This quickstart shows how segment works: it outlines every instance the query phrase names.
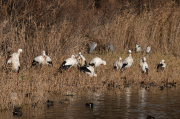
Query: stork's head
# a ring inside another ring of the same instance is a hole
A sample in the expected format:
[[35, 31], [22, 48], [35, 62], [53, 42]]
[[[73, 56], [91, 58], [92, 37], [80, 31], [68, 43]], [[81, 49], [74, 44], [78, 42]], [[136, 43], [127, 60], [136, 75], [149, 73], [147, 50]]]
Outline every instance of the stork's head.
[[140, 45], [136, 44], [136, 48], [138, 48], [138, 46]]
[[105, 65], [106, 65], [106, 61], [102, 61], [102, 64]]
[[119, 61], [122, 61], [122, 58], [120, 56]]
[[18, 53], [21, 53], [22, 51], [22, 49], [20, 49], [19, 48]]
[[163, 59], [162, 62], [163, 63], [166, 61]]
[[73, 55], [71, 55], [71, 58], [75, 58], [75, 56]]
[[146, 57], [143, 57], [143, 62], [146, 62]]
[[81, 54], [81, 52], [79, 52], [79, 57]]
[[131, 54], [131, 50], [129, 50], [129, 54]]
[[151, 46], [147, 46], [148, 49], [151, 49]]

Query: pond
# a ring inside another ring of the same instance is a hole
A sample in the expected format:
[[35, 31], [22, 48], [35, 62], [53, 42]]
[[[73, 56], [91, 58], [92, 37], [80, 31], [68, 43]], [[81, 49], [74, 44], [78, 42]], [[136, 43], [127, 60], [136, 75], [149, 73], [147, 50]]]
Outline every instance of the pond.
[[[146, 119], [148, 114], [156, 118], [167, 118], [165, 119], [180, 118], [180, 91], [179, 86], [168, 88], [167, 87], [163, 90], [159, 90], [157, 86], [151, 86], [149, 91], [145, 90], [145, 88], [138, 85], [139, 86], [133, 86], [127, 87], [122, 91], [113, 89], [102, 91], [97, 90], [93, 91], [85, 91], [73, 96], [68, 96], [50, 95], [52, 101], [54, 101], [53, 106], [47, 106], [45, 102], [34, 107], [32, 105], [28, 105], [22, 108], [23, 116], [14, 116], [11, 110], [4, 111], [0, 112], [1, 118], [4, 119], [20, 119], [20, 118], [24, 119], [28, 118], [39, 119], [64, 119], [84, 119], [82, 118], [90, 119], [94, 119], [94, 118], [98, 119], [102, 118], [111, 119], [115, 119], [119, 118], [126, 119]], [[93, 103], [93, 107], [84, 105], [89, 102]], [[66, 97], [68, 101], [60, 102], [60, 100], [66, 100]]]

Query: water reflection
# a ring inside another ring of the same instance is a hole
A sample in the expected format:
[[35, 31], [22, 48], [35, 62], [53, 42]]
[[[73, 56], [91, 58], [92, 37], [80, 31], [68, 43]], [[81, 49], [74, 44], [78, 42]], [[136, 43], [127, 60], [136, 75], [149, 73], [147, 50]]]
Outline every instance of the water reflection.
[[[85, 118], [89, 119], [94, 118], [102, 118], [113, 119], [120, 118], [127, 119], [131, 118], [136, 119], [136, 118], [145, 119], [148, 114], [157, 118], [179, 118], [180, 114], [180, 97], [179, 93], [180, 93], [179, 87], [166, 88], [162, 91], [158, 90], [158, 87], [151, 87], [149, 92], [143, 88], [139, 86], [132, 86], [124, 89], [124, 91], [120, 91], [115, 89], [102, 91], [103, 90], [98, 90], [82, 92], [78, 93], [73, 96], [64, 96], [48, 94], [49, 97], [45, 97], [45, 99], [50, 99], [54, 101], [54, 105], [48, 107], [45, 103], [45, 101], [37, 104], [37, 107], [30, 106], [22, 106], [23, 115], [20, 118], [24, 119], [28, 118], [39, 119], [65, 118], [71, 118], [69, 119], [80, 118]], [[14, 119], [18, 118], [12, 115], [12, 110], [0, 112], [1, 118], [6, 119]], [[69, 103], [59, 103], [59, 100], [68, 98]], [[91, 102], [94, 104], [93, 108], [85, 106], [85, 103], [88, 103]], [[17, 99], [17, 95], [13, 93], [12, 96]]]

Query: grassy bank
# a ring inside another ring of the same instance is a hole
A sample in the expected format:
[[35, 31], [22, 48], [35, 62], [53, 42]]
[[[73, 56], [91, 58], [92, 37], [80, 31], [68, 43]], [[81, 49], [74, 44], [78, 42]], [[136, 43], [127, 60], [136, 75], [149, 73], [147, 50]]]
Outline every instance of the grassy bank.
[[[152, 82], [161, 85], [167, 82], [174, 82], [179, 83], [179, 69], [178, 65], [180, 64], [179, 55], [179, 44], [179, 26], [180, 28], [179, 19], [180, 17], [178, 3], [171, 1], [167, 2], [160, 7], [154, 7], [150, 9], [150, 5], [143, 3], [143, 9], [136, 9], [139, 8], [136, 3], [126, 2], [121, 3], [111, 0], [104, 2], [99, 2], [100, 6], [98, 7], [96, 2], [91, 1], [86, 3], [82, 1], [72, 1], [70, 2], [55, 0], [55, 2], [46, 2], [42, 0], [32, 1], [25, 0], [25, 2], [18, 1], [14, 2], [10, 1], [7, 2], [1, 1], [1, 22], [0, 29], [1, 33], [0, 44], [0, 58], [1, 62], [0, 67], [0, 84], [1, 88], [0, 109], [4, 109], [12, 106], [16, 104], [21, 105], [26, 103], [31, 104], [31, 103], [46, 100], [43, 98], [47, 91], [54, 93], [65, 95], [73, 95], [82, 90], [93, 90], [100, 89], [102, 90], [109, 89], [110, 84], [119, 90], [123, 90], [125, 86], [124, 84], [138, 84], [143, 81], [148, 84]], [[88, 62], [93, 58], [97, 56], [100, 57], [107, 62], [107, 66], [99, 66], [97, 73], [97, 78], [87, 79], [85, 74], [78, 71], [77, 68], [72, 68], [69, 73], [65, 72], [62, 74], [56, 72], [62, 62], [73, 54], [77, 54], [80, 50]], [[17, 79], [16, 78], [12, 78], [6, 64], [8, 56], [18, 50], [20, 48], [24, 49], [20, 57], [21, 69]], [[146, 54], [140, 53], [138, 54], [134, 52], [136, 43], [140, 45], [144, 52], [147, 45], [152, 46], [152, 52], [146, 58], [150, 68], [149, 71], [149, 75], [144, 79], [142, 79], [139, 67], [139, 60]], [[112, 65], [120, 56], [124, 59], [128, 56], [127, 52], [130, 48], [133, 52], [133, 56], [134, 62], [129, 72], [117, 72], [113, 69]], [[52, 59], [54, 66], [52, 67], [47, 67], [45, 66], [40, 70], [30, 67], [33, 58], [41, 54], [44, 49]], [[165, 73], [156, 73], [156, 65], [164, 58], [167, 65]], [[97, 49], [88, 55], [89, 47], [92, 42], [97, 42], [98, 44]], [[114, 47], [114, 54], [108, 53], [106, 47], [108, 42], [112, 43]], [[25, 94], [30, 93], [32, 96], [31, 100], [27, 102]], [[15, 104], [13, 97], [14, 97], [14, 93], [18, 95], [18, 100]]]

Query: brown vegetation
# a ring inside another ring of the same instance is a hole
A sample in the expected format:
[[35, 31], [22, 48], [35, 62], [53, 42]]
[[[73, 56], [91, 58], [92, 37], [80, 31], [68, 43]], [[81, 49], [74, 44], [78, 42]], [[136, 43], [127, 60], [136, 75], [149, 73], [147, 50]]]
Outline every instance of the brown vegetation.
[[[1, 12], [0, 27], [0, 62], [0, 73], [1, 77], [0, 82], [1, 92], [0, 99], [0, 109], [4, 109], [15, 105], [30, 104], [34, 102], [45, 101], [44, 96], [47, 92], [51, 92], [64, 95], [73, 95], [82, 90], [109, 89], [111, 85], [123, 91], [124, 84], [128, 84], [133, 83], [137, 84], [143, 81], [147, 83], [154, 82], [161, 86], [161, 83], [176, 81], [174, 82], [179, 83], [178, 78], [180, 68], [177, 66], [180, 64], [179, 57], [180, 46], [179, 39], [180, 32], [179, 27], [180, 27], [179, 20], [180, 16], [179, 11], [178, 2], [168, 0], [162, 3], [151, 0], [142, 2], [142, 1], [131, 2], [131, 0], [124, 1], [106, 0], [105, 2], [101, 0], [89, 1], [79, 0], [81, 1], [72, 0], [68, 1], [64, 0], [54, 0], [52, 3], [51, 0], [25, 0], [21, 2], [23, 0], [10, 1], [12, 0], [2, 0], [0, 3], [0, 14]], [[107, 66], [99, 66], [97, 74], [97, 78], [87, 79], [84, 73], [80, 73], [76, 68], [72, 68], [69, 73], [65, 72], [61, 74], [54, 75], [62, 62], [73, 54], [77, 54], [80, 50], [88, 62], [97, 55], [107, 62]], [[134, 51], [136, 43], [140, 45], [144, 52], [147, 45], [152, 46], [152, 52], [146, 58], [150, 68], [149, 71], [149, 75], [144, 79], [142, 79], [139, 67], [139, 61], [146, 53], [133, 53], [132, 55], [134, 62], [129, 72], [119, 72], [114, 71], [112, 65], [121, 56], [124, 60], [128, 55], [127, 50], [130, 49]], [[17, 79], [11, 77], [6, 65], [8, 55], [9, 55], [16, 51], [20, 48], [24, 49], [20, 57], [21, 69]], [[34, 57], [40, 55], [44, 49], [47, 53], [47, 55], [51, 57], [54, 65], [53, 67], [49, 67], [43, 66], [39, 73], [35, 68], [31, 68], [31, 63]], [[157, 63], [159, 63], [164, 58], [167, 65], [167, 67], [164, 73], [157, 73], [155, 68]], [[90, 54], [88, 55], [89, 47], [92, 42], [98, 42], [98, 48]], [[109, 41], [114, 45], [114, 54], [108, 53], [106, 51], [106, 47]], [[25, 95], [27, 94], [31, 94], [31, 99], [27, 101]], [[17, 101], [12, 97], [17, 94], [19, 99]]]

